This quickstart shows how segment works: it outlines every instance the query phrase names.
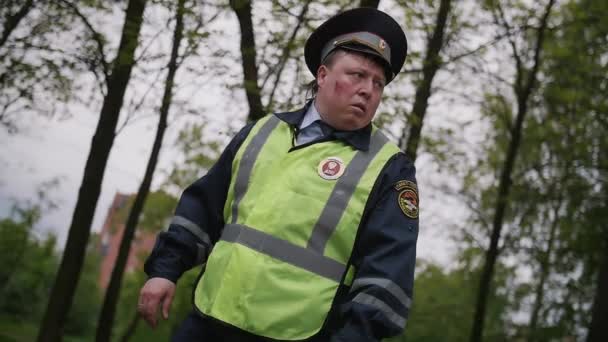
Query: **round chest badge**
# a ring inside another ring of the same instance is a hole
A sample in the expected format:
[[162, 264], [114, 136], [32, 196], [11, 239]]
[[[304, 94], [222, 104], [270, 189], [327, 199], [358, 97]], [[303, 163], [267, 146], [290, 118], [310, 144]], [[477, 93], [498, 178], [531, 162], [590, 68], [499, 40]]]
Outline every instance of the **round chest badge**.
[[324, 179], [330, 180], [334, 180], [340, 177], [345, 172], [345, 167], [344, 163], [340, 158], [336, 157], [328, 157], [320, 162], [318, 168], [318, 172], [320, 176]]

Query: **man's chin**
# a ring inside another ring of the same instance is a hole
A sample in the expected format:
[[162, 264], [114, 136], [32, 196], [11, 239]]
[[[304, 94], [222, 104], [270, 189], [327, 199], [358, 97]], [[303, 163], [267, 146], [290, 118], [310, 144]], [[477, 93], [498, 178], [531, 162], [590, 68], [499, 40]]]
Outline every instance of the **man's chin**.
[[352, 115], [352, 117], [346, 118], [347, 119], [341, 121], [340, 124], [341, 127], [336, 127], [337, 129], [347, 131], [354, 131], [362, 128], [366, 126], [370, 123], [366, 119], [365, 121], [363, 116], [360, 117], [356, 115]]

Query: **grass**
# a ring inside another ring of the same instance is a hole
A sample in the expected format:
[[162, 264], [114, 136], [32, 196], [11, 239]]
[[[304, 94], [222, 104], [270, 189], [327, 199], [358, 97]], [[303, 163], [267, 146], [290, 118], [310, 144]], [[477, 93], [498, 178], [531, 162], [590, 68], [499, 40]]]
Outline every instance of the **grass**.
[[[39, 327], [36, 323], [20, 321], [10, 316], [0, 315], [0, 342], [31, 342], [36, 340]], [[87, 342], [92, 340], [92, 337], [72, 336], [64, 336], [63, 341], [66, 342]]]

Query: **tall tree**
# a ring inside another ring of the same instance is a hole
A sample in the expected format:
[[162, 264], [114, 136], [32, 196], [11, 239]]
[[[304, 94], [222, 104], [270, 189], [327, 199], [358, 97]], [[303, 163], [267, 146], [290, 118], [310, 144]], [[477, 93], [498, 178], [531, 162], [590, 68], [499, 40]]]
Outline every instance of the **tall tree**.
[[[494, 270], [499, 251], [498, 245], [511, 186], [511, 177], [521, 140], [521, 134], [524, 120], [528, 110], [528, 103], [537, 83], [537, 75], [541, 62], [541, 54], [543, 47], [545, 33], [547, 29], [549, 17], [555, 0], [548, 0], [538, 26], [534, 29], [535, 39], [532, 48], [531, 66], [526, 67], [513, 36], [508, 37], [512, 48], [511, 52], [516, 66], [516, 78], [513, 89], [517, 102], [517, 112], [515, 121], [511, 126], [510, 134], [511, 138], [500, 176], [490, 239], [490, 243], [485, 255], [484, 265], [480, 279], [470, 339], [471, 342], [480, 342], [482, 339], [488, 298]], [[500, 2], [491, 2], [491, 6], [495, 20], [508, 31], [512, 30], [511, 24], [505, 16]]]
[[[417, 273], [414, 291], [416, 300], [408, 319], [405, 335], [390, 339], [389, 342], [424, 341], [461, 341], [466, 339], [468, 327], [473, 316], [465, 314], [472, 312], [475, 295], [475, 289], [469, 286], [480, 270], [479, 263], [473, 260], [478, 260], [481, 256], [482, 251], [477, 248], [469, 248], [456, 255], [456, 264], [448, 270], [436, 264], [431, 263], [423, 259], [417, 260]], [[505, 340], [508, 335], [502, 310], [509, 298], [507, 291], [496, 292], [497, 300], [491, 304], [488, 322], [492, 332], [492, 340]], [[513, 271], [501, 266], [502, 276], [497, 281], [501, 289], [507, 288], [507, 277], [511, 275]], [[441, 325], [441, 329], [436, 328]]]
[[[568, 248], [560, 251], [560, 258], [577, 259], [576, 270], [582, 273], [575, 287], [577, 297], [583, 297], [576, 307], [585, 306], [582, 310], [582, 319], [577, 326], [589, 327], [587, 341], [603, 341], [608, 339], [608, 297], [605, 292], [608, 287], [608, 205], [608, 161], [603, 156], [608, 148], [608, 140], [605, 133], [608, 129], [607, 111], [608, 99], [605, 95], [608, 84], [606, 59], [608, 55], [608, 23], [601, 19], [608, 15], [608, 3], [590, 0], [571, 0], [565, 5], [563, 17], [570, 25], [560, 29], [552, 50], [551, 67], [546, 71], [551, 82], [544, 95], [552, 112], [567, 120], [567, 128], [562, 135], [565, 154], [573, 156], [570, 164], [580, 182], [567, 194], [569, 199], [581, 198], [571, 206], [577, 209], [577, 215], [571, 215], [576, 227], [559, 241]], [[574, 273], [561, 272], [562, 276]], [[592, 305], [591, 316], [587, 309]], [[560, 265], [565, 263], [560, 259]]]
[[598, 152], [606, 149], [606, 139], [602, 139], [602, 113], [607, 103], [603, 94], [606, 84], [606, 65], [603, 61], [608, 54], [605, 47], [608, 27], [598, 19], [605, 16], [608, 5], [586, 0], [574, 0], [562, 4], [556, 14], [556, 19], [547, 37], [543, 55], [542, 77], [534, 110], [528, 115], [524, 126], [522, 146], [514, 173], [513, 187], [510, 198], [510, 217], [527, 211], [527, 218], [512, 221], [506, 231], [501, 256], [522, 260], [535, 276], [522, 284], [522, 294], [529, 285], [528, 297], [532, 305], [527, 310], [530, 314], [529, 324], [522, 327], [520, 335], [534, 341], [572, 337], [582, 341], [585, 328], [592, 324], [589, 312], [605, 248], [606, 221], [605, 178], [602, 174], [602, 158], [595, 158]]
[[249, 106], [249, 113], [246, 121], [254, 121], [259, 119], [265, 115], [265, 113], [261, 98], [261, 90], [258, 81], [258, 73], [255, 40], [252, 18], [252, 3], [248, 0], [231, 0], [230, 5], [238, 19], [241, 33], [240, 48], [242, 58], [243, 76], [243, 82]]
[[[603, 259], [597, 280], [596, 293], [592, 311], [592, 318], [587, 339], [587, 342], [599, 342], [608, 340], [608, 293], [606, 293], [606, 289], [608, 289], [608, 238], [607, 238], [603, 245], [604, 254]], [[605, 206], [608, 207], [608, 202]]]
[[183, 59], [179, 61], [179, 52], [184, 30], [184, 14], [186, 10], [185, 0], [178, 0], [175, 12], [175, 25], [170, 59], [167, 65], [168, 72], [165, 83], [156, 135], [144, 175], [127, 220], [121, 241], [118, 254], [106, 292], [98, 322], [96, 337], [97, 342], [109, 341], [111, 337], [114, 318], [123, 276], [127, 262], [133, 237], [145, 202], [149, 192], [158, 160], [167, 124], [167, 119], [172, 101], [175, 75]]
[[[269, 30], [266, 41], [261, 43], [258, 50], [255, 41], [255, 33], [253, 29], [252, 7], [254, 2], [243, 0], [230, 1], [230, 6], [237, 16], [241, 32], [240, 48], [243, 71], [243, 87], [246, 93], [249, 107], [249, 114], [246, 121], [254, 121], [269, 113], [278, 109], [291, 108], [294, 93], [299, 95], [303, 89], [302, 82], [297, 81], [301, 65], [298, 61], [301, 56], [293, 54], [302, 47], [304, 41], [303, 37], [310, 29], [308, 13], [314, 0], [293, 1], [272, 1], [272, 16], [262, 16], [257, 18], [258, 22], [264, 22], [271, 21], [285, 27], [278, 30], [273, 29]], [[292, 96], [284, 95], [284, 91], [279, 91], [279, 86], [286, 83], [292, 92]], [[290, 77], [284, 77], [289, 64], [296, 65], [296, 70], [291, 70]], [[275, 101], [278, 96], [288, 101]], [[299, 12], [295, 12], [294, 8], [299, 8]], [[331, 1], [327, 6], [334, 5]]]
[[91, 224], [99, 196], [109, 154], [114, 141], [117, 123], [125, 92], [135, 60], [135, 50], [138, 45], [138, 40], [141, 27], [146, 0], [130, 0], [127, 5], [126, 14], [118, 50], [107, 85], [107, 93], [104, 99], [99, 120], [92, 142], [70, 227], [61, 263], [51, 292], [47, 308], [38, 335], [38, 341], [60, 341], [66, 318], [71, 306], [76, 286], [78, 282], [90, 233]]
[[431, 86], [436, 73], [442, 64], [440, 52], [444, 45], [444, 38], [449, 15], [451, 8], [451, 0], [441, 0], [436, 19], [433, 33], [428, 39], [426, 44], [425, 55], [423, 63], [422, 78], [416, 89], [415, 99], [412, 111], [412, 116], [410, 120], [410, 127], [406, 143], [406, 130], [402, 131], [401, 142], [406, 144], [403, 147], [407, 155], [414, 161], [416, 158], [424, 117], [426, 113], [429, 99], [431, 95]]

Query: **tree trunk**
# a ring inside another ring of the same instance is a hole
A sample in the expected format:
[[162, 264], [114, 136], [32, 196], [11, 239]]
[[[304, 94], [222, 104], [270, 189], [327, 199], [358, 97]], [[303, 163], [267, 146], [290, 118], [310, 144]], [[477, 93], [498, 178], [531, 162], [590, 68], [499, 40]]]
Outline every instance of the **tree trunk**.
[[174, 30], [172, 50], [168, 67], [168, 72], [165, 84], [156, 136], [143, 179], [129, 214], [120, 245], [119, 251], [105, 296], [97, 327], [96, 342], [108, 342], [111, 336], [116, 308], [119, 297], [122, 280], [129, 255], [130, 248], [140, 215], [150, 189], [167, 125], [167, 119], [171, 103], [175, 75], [178, 68], [178, 59], [179, 49], [183, 34], [183, 20], [185, 0], [179, 0], [177, 5], [175, 30]]
[[107, 93], [104, 99], [97, 128], [91, 144], [90, 151], [86, 164], [63, 256], [49, 299], [37, 340], [57, 342], [61, 340], [62, 332], [79, 278], [90, 233], [91, 224], [97, 203], [109, 154], [115, 137], [115, 131], [126, 88], [128, 83], [134, 62], [134, 54], [137, 46], [146, 0], [129, 0], [120, 43], [112, 74], [108, 82]]
[[358, 7], [368, 7], [375, 8], [377, 9], [379, 5], [379, 1], [381, 0], [361, 0], [360, 2], [360, 6]]
[[600, 269], [598, 277], [595, 297], [593, 307], [591, 324], [589, 329], [589, 333], [587, 337], [587, 342], [601, 342], [608, 341], [608, 293], [606, 292], [608, 288], [608, 238], [604, 245], [604, 249], [603, 262]]
[[538, 29], [536, 38], [533, 67], [528, 73], [519, 62], [518, 53], [514, 48], [513, 52], [517, 59], [517, 80], [522, 79], [527, 74], [526, 84], [521, 85], [518, 81], [514, 86], [518, 104], [516, 120], [511, 129], [511, 138], [500, 178], [489, 248], [486, 252], [485, 261], [480, 279], [478, 293], [470, 339], [471, 342], [480, 342], [482, 338], [486, 309], [494, 268], [498, 255], [498, 245], [511, 185], [511, 177], [520, 143], [523, 124], [527, 112], [528, 100], [535, 86], [538, 69], [540, 65], [540, 55], [548, 20], [554, 0], [549, 0]]
[[544, 297], [544, 287], [551, 265], [550, 260], [553, 249], [556, 231], [560, 221], [559, 214], [559, 209], [561, 205], [561, 199], [559, 199], [557, 204], [553, 211], [553, 221], [551, 225], [549, 236], [546, 249], [541, 257], [540, 268], [540, 277], [535, 290], [535, 299], [529, 325], [529, 336], [528, 341], [531, 342], [537, 340], [537, 335], [536, 331], [538, 322], [538, 318]]
[[4, 22], [2, 34], [0, 37], [0, 47], [4, 46], [10, 35], [18, 25], [21, 20], [27, 15], [34, 6], [33, 0], [26, 0], [17, 12], [13, 15], [9, 15], [5, 22]]
[[253, 26], [252, 22], [251, 5], [251, 1], [247, 0], [231, 0], [230, 5], [236, 14], [239, 22], [241, 34], [240, 48], [242, 57], [242, 61], [244, 81], [244, 86], [250, 110], [248, 116], [247, 121], [251, 122], [262, 118], [265, 114], [261, 100], [261, 91], [258, 82], [258, 70], [256, 62], [256, 51]]
[[428, 105], [428, 101], [431, 95], [431, 88], [434, 77], [441, 64], [441, 59], [439, 55], [444, 42], [445, 30], [446, 25], [451, 6], [451, 0], [441, 0], [439, 9], [437, 15], [434, 31], [427, 43], [426, 54], [423, 64], [423, 77], [421, 82], [417, 88], [412, 113], [412, 117], [409, 121], [410, 125], [409, 134], [406, 139], [406, 130], [402, 131], [401, 141], [402, 145], [408, 139], [404, 147], [406, 155], [413, 161], [416, 159], [423, 122]]

